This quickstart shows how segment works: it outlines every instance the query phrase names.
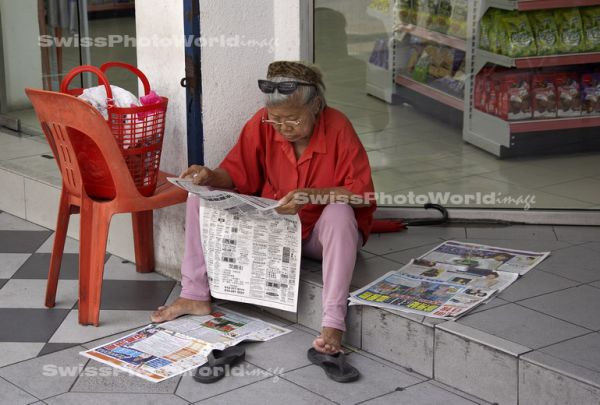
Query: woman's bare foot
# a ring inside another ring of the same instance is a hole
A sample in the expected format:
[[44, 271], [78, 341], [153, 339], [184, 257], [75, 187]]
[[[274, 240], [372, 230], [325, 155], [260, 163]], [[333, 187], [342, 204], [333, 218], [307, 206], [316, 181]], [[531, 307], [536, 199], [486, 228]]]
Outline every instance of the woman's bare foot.
[[188, 299], [180, 297], [169, 305], [160, 307], [151, 314], [151, 322], [158, 323], [172, 320], [182, 315], [192, 314], [193, 315], [207, 315], [211, 313], [211, 308], [210, 301], [201, 301]]
[[329, 354], [333, 354], [337, 353], [341, 351], [341, 344], [343, 333], [343, 331], [334, 328], [328, 327], [323, 327], [322, 330], [321, 335], [314, 340], [312, 345], [314, 349], [322, 353]]

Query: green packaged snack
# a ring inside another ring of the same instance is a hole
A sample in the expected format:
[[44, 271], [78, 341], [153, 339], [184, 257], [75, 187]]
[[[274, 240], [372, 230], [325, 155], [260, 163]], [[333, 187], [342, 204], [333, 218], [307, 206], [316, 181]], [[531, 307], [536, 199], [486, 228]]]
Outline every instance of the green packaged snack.
[[450, 17], [449, 22], [448, 34], [459, 38], [466, 39], [467, 29], [468, 5], [468, 0], [452, 0], [452, 12]]
[[426, 82], [428, 77], [429, 69], [431, 62], [431, 57], [428, 53], [424, 51], [419, 58], [415, 66], [414, 70], [412, 74], [412, 78], [417, 81], [424, 83]]
[[398, 10], [398, 14], [399, 22], [406, 25], [415, 24], [416, 15], [413, 3], [413, 0], [399, 0], [397, 3]]
[[584, 41], [584, 35], [581, 17], [578, 8], [567, 8], [563, 9], [556, 9], [554, 13], [559, 35], [559, 39], [558, 46], [560, 53], [576, 53], [583, 52], [585, 48]]
[[589, 52], [600, 51], [600, 6], [595, 6], [593, 7], [583, 7], [579, 9], [581, 15], [584, 34], [584, 50]]
[[537, 55], [554, 55], [559, 53], [558, 42], [558, 29], [555, 21], [554, 14], [551, 10], [541, 10], [528, 13], [529, 20], [534, 32], [537, 48]]
[[416, 14], [416, 25], [428, 29], [432, 29], [434, 24], [434, 19], [437, 13], [438, 7], [441, 0], [414, 0], [414, 6]]
[[490, 14], [485, 14], [482, 18], [480, 22], [479, 43], [479, 48], [483, 50], [491, 50], [490, 32], [492, 23], [492, 19]]
[[490, 27], [488, 32], [490, 45], [488, 49], [492, 52], [502, 54], [500, 53], [504, 53], [503, 44], [505, 43], [504, 39], [507, 33], [502, 29], [502, 17], [509, 12], [499, 9], [492, 8], [485, 14], [490, 16]]
[[533, 56], [537, 55], [537, 49], [533, 32], [526, 14], [515, 11], [502, 14], [500, 18], [500, 26], [499, 37], [501, 53], [507, 56], [515, 58]]
[[438, 32], [447, 33], [449, 25], [452, 12], [452, 0], [439, 0], [439, 3], [437, 7], [436, 13], [433, 19], [433, 24], [432, 29]]

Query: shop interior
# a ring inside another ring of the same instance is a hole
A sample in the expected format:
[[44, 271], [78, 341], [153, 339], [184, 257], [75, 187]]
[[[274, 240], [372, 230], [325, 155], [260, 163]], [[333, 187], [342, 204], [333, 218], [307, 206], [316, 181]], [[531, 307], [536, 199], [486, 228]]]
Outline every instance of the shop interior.
[[[315, 0], [315, 60], [324, 72], [329, 105], [342, 110], [350, 119], [369, 154], [376, 191], [403, 196], [442, 192], [454, 194], [495, 193], [500, 196], [493, 204], [479, 205], [448, 201], [445, 205], [458, 207], [524, 209], [514, 202], [521, 196], [536, 196], [532, 209], [565, 209], [590, 210], [600, 208], [600, 158], [598, 132], [600, 121], [599, 87], [600, 47], [593, 34], [598, 29], [600, 0], [587, 2], [597, 6], [545, 10], [543, 2], [504, 2], [505, 8], [519, 8], [518, 3], [531, 3], [536, 10], [505, 10], [483, 7], [490, 3], [485, 1]], [[521, 43], [508, 40], [491, 49], [488, 36], [506, 37], [506, 26], [522, 36]], [[551, 35], [550, 42], [570, 35], [580, 39], [571, 44], [563, 42], [550, 45], [543, 41], [544, 35]], [[533, 29], [543, 22], [548, 25], [545, 31]], [[486, 103], [492, 106], [488, 111], [482, 96], [493, 95]]]

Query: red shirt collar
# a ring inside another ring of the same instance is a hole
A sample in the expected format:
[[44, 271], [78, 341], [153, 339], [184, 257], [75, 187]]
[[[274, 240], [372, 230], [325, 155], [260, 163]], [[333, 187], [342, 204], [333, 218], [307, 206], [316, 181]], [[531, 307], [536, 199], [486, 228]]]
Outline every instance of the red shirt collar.
[[[327, 149], [325, 133], [325, 116], [327, 111], [327, 107], [320, 113], [314, 128], [308, 145], [302, 156], [298, 161], [298, 165], [302, 162], [311, 158], [313, 153], [326, 153]], [[274, 140], [278, 142], [286, 144], [290, 147], [292, 146], [286, 139], [273, 128], [269, 129], [274, 132]], [[263, 113], [266, 117], [266, 108]]]

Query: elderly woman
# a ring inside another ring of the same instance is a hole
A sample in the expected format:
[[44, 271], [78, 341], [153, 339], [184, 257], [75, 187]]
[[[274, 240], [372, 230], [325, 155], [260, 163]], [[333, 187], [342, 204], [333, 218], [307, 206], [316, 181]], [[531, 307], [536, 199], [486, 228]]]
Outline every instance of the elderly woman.
[[[314, 340], [313, 347], [321, 353], [334, 354], [340, 351], [345, 322], [349, 289], [358, 250], [366, 241], [370, 231], [375, 204], [367, 197], [374, 192], [367, 155], [349, 120], [339, 111], [326, 106], [322, 76], [316, 68], [299, 62], [273, 62], [268, 69], [267, 80], [259, 80], [259, 88], [265, 95], [265, 107], [257, 112], [245, 125], [237, 143], [216, 170], [194, 164], [182, 173], [180, 177], [191, 177], [196, 184], [236, 190], [241, 193], [282, 200], [277, 212], [289, 215], [299, 214], [302, 225], [302, 255], [323, 261], [322, 334]], [[173, 319], [184, 314], [210, 314], [210, 293], [199, 228], [199, 199], [191, 195], [187, 202], [186, 235], [185, 252], [182, 267], [182, 291], [180, 297], [169, 306], [160, 308], [152, 314], [152, 321], [159, 322]]]

